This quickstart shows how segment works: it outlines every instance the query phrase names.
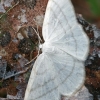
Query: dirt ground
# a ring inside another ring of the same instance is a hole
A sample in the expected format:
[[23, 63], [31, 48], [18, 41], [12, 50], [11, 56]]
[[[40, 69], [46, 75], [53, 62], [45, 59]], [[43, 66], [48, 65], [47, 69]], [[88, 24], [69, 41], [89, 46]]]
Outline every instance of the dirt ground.
[[[0, 13], [0, 32], [10, 33], [10, 37], [8, 33], [3, 39], [0, 38], [1, 39], [0, 42], [1, 44], [1, 41], [8, 41], [4, 44], [0, 45], [0, 65], [0, 70], [2, 70], [1, 74], [0, 87], [0, 97], [3, 98], [16, 99], [20, 98], [21, 100], [24, 96], [24, 93], [26, 88], [29, 77], [31, 71], [32, 65], [35, 62], [31, 62], [33, 63], [26, 66], [25, 65], [25, 64], [33, 59], [37, 55], [38, 51], [38, 38], [34, 30], [34, 29], [39, 32], [39, 34], [43, 41], [44, 41], [42, 37], [42, 25], [48, 0], [32, 0], [35, 2], [33, 2], [26, 0], [26, 3], [25, 0], [17, 0], [20, 2], [19, 3], [15, 0], [14, 1], [12, 0], [11, 5], [13, 6], [11, 7], [4, 7], [7, 12], [8, 13]], [[100, 95], [100, 85], [99, 87], [100, 81], [100, 69], [97, 70], [92, 68], [92, 70], [87, 67], [86, 68], [86, 79], [85, 84], [88, 88], [89, 92], [95, 96], [96, 95]], [[100, 28], [100, 17], [96, 17], [93, 15], [89, 6], [85, 1], [86, 0], [72, 0], [72, 2], [75, 8], [75, 12], [82, 15], [85, 19], [96, 25], [97, 25], [98, 28]], [[99, 65], [100, 58], [99, 58], [96, 56], [94, 61], [91, 66]], [[87, 33], [91, 41], [91, 36], [93, 40], [94, 39], [94, 35], [93, 37], [92, 32], [88, 32], [92, 34], [90, 34]], [[94, 47], [92, 47], [90, 49], [90, 53], [88, 54], [92, 54]], [[1, 68], [3, 65], [5, 67]], [[96, 49], [98, 52], [99, 50], [98, 48], [98, 50]], [[93, 99], [96, 100], [98, 99]], [[9, 38], [9, 42], [8, 40]]]

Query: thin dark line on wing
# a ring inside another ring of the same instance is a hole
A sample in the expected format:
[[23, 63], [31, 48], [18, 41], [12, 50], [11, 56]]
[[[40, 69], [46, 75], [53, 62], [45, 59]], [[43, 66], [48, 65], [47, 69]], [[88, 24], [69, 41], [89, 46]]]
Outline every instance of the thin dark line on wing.
[[[68, 19], [67, 21], [66, 17], [60, 7], [56, 2], [53, 1], [55, 0], [52, 0], [58, 7], [64, 16], [64, 17], [68, 24]], [[73, 40], [74, 39], [76, 47], [75, 45], [76, 56], [77, 54], [77, 44], [76, 39], [75, 39], [72, 31], [71, 30], [72, 35]], [[61, 26], [61, 29], [62, 27], [64, 32], [62, 32], [66, 34], [66, 31], [63, 27], [62, 23], [60, 21], [59, 19], [58, 22]], [[52, 8], [47, 8], [50, 9], [51, 9], [51, 10], [53, 13], [55, 17], [56, 19], [57, 17], [54, 12]], [[70, 30], [71, 28], [71, 26], [69, 24]], [[74, 56], [70, 54], [70, 55], [74, 57]], [[68, 54], [67, 51], [66, 53]], [[66, 25], [67, 25], [67, 24], [66, 23]], [[55, 29], [54, 28], [54, 30], [55, 30]], [[52, 30], [52, 32], [53, 32], [53, 31]], [[62, 34], [62, 33], [61, 32], [61, 34]], [[60, 35], [60, 34], [59, 33], [59, 35]], [[56, 37], [57, 37], [57, 36], [56, 35]], [[50, 37], [49, 36], [49, 38], [50, 38]], [[54, 36], [54, 38], [55, 38], [55, 37]], [[61, 50], [62, 50], [62, 49], [61, 48]]]
[[[68, 79], [72, 74], [74, 70], [75, 66], [75, 58], [74, 60], [73, 58], [74, 62], [72, 70], [68, 76], [59, 84], [54, 88], [50, 90], [42, 95], [34, 99], [35, 100], [42, 97], [47, 94], [51, 92], [56, 89]], [[66, 66], [62, 68], [54, 78], [49, 80], [42, 85], [40, 86], [38, 86], [38, 88], [41, 87], [45, 86], [46, 84], [54, 80], [58, 77], [59, 77], [59, 73], [63, 71], [64, 69], [65, 71], [65, 68]], [[36, 88], [32, 89], [31, 90], [31, 91], [35, 91], [35, 89], [38, 89]], [[52, 61], [51, 60], [51, 62], [52, 62]]]
[[[64, 16], [68, 24], [68, 21], [65, 15], [59, 5], [53, 0], [52, 0], [58, 7]], [[76, 48], [76, 56], [77, 54], [77, 47], [76, 38], [75, 40], [74, 35], [72, 31], [70, 32], [72, 32], [72, 36], [74, 39], [76, 44], [75, 48], [76, 46], [75, 50]], [[69, 24], [70, 30], [71, 28], [71, 26]], [[62, 24], [61, 26], [63, 27]], [[66, 34], [66, 31], [65, 32]], [[72, 54], [72, 56], [73, 56], [73, 55]]]

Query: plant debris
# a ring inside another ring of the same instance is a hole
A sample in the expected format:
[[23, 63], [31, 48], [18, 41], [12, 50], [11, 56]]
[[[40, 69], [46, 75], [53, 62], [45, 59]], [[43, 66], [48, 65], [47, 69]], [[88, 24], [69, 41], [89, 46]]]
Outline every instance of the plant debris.
[[[37, 43], [38, 41], [38, 37], [36, 33], [33, 29], [32, 26], [29, 26], [28, 29], [28, 36], [31, 40], [32, 41], [34, 42], [32, 43]], [[36, 27], [35, 29], [37, 30]]]
[[7, 61], [6, 61], [1, 58], [0, 59], [0, 78], [3, 79], [4, 79], [6, 71], [7, 63]]
[[36, 0], [14, 0], [15, 3], [19, 1], [19, 4], [23, 5], [24, 3], [25, 6], [30, 8], [33, 9], [36, 4]]
[[20, 42], [18, 46], [19, 50], [23, 53], [30, 53], [34, 48], [34, 43], [32, 43], [32, 42], [29, 38], [25, 38], [21, 40], [20, 41]]
[[[41, 37], [42, 35], [42, 25], [44, 17], [43, 18], [44, 14], [48, 0], [43, 1], [39, 0], [5, 0], [6, 2], [6, 3], [2, 2], [1, 7], [2, 5], [2, 11], [3, 11], [0, 16], [0, 29], [1, 33], [4, 32], [6, 32], [10, 34], [10, 38], [8, 39], [6, 38], [8, 40], [10, 40], [6, 42], [9, 44], [3, 44], [0, 48], [0, 56], [2, 56], [2, 60], [4, 60], [6, 65], [6, 66], [1, 68], [2, 72], [1, 70], [0, 90], [3, 91], [3, 95], [0, 95], [1, 98], [0, 99], [6, 98], [7, 99], [23, 99], [25, 91], [29, 78], [34, 62], [33, 60], [31, 64], [26, 65], [24, 65], [33, 59], [33, 58], [37, 56], [38, 52], [38, 34], [37, 36], [36, 31]], [[20, 89], [16, 87], [18, 86], [20, 85]], [[8, 3], [9, 1], [9, 5], [7, 5], [7, 1]], [[5, 39], [4, 37], [3, 36], [3, 40]], [[7, 7], [7, 6], [11, 6], [9, 7]], [[24, 85], [25, 82], [26, 85]], [[5, 4], [6, 6], [5, 8]], [[21, 86], [20, 84], [22, 84]], [[38, 17], [39, 16], [41, 17]], [[14, 84], [11, 84], [12, 83]], [[23, 87], [24, 86], [26, 87]]]
[[11, 40], [11, 36], [9, 32], [3, 31], [5, 32], [1, 32], [0, 35], [0, 45], [3, 47], [9, 44]]
[[99, 44], [100, 44], [99, 38], [100, 36], [100, 29], [97, 28], [96, 25], [93, 25], [86, 21], [82, 16], [78, 15], [77, 14], [78, 21], [83, 27], [83, 28], [87, 34], [90, 40], [90, 51], [87, 59], [85, 63], [86, 71], [86, 76], [85, 85], [88, 89], [89, 91], [93, 96], [94, 100], [99, 100], [100, 98], [100, 48], [99, 50], [100, 46]]
[[[37, 56], [38, 52], [38, 34], [41, 38], [43, 42], [44, 41], [42, 35], [42, 28], [44, 17], [46, 7], [48, 0], [1, 0], [0, 5], [0, 54], [0, 100], [3, 100], [3, 98], [10, 99], [16, 99], [23, 100], [24, 95], [25, 91], [28, 81], [34, 62], [33, 60], [31, 64], [26, 64], [29, 62]], [[84, 90], [86, 92], [79, 92], [79, 95], [75, 96], [69, 99], [72, 100], [82, 98], [85, 100], [89, 100], [87, 99], [93, 100], [93, 98], [97, 100], [99, 100], [100, 94], [100, 84], [99, 86], [100, 80], [100, 62], [99, 64], [100, 58], [100, 29], [97, 28], [96, 25], [91, 24], [82, 17], [83, 16], [78, 15], [77, 18], [79, 23], [82, 25], [90, 40], [90, 50], [89, 55], [85, 63], [86, 69], [86, 75], [85, 86], [87, 87], [88, 91], [88, 92]], [[82, 97], [82, 93], [84, 94], [87, 93], [88, 97]], [[90, 16], [89, 13], [88, 16]]]

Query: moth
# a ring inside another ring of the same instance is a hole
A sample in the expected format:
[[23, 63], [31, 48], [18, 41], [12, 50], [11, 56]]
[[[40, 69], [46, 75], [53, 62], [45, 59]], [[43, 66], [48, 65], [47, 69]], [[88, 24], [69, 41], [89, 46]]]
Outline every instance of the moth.
[[78, 91], [83, 84], [84, 84], [85, 74], [84, 66], [84, 62], [87, 56], [89, 49], [89, 41], [87, 36], [84, 32], [82, 28], [78, 23], [76, 19], [75, 12], [70, 0], [49, 0], [48, 3], [46, 10], [44, 21], [43, 23], [42, 34], [45, 41], [42, 45], [42, 53], [39, 55], [34, 64], [30, 77], [25, 94], [24, 100], [60, 100], [62, 94], [63, 95], [68, 97], [68, 98]]

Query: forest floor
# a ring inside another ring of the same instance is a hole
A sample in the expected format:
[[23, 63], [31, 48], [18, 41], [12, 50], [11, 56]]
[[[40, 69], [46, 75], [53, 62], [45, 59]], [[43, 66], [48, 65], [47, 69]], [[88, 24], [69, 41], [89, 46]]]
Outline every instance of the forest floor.
[[[38, 36], [37, 36], [35, 31], [37, 31], [42, 39], [42, 26], [46, 8], [48, 0], [21, 0], [1, 0], [0, 7], [0, 95], [1, 99], [0, 100], [3, 100], [3, 98], [7, 98], [7, 100], [12, 99], [19, 99], [19, 100], [23, 99], [25, 91], [28, 81], [34, 61], [33, 61], [29, 64], [25, 66], [25, 64], [29, 62], [34, 58], [35, 58], [38, 53]], [[94, 59], [92, 62], [91, 66], [87, 63], [86, 70], [86, 79], [85, 84], [89, 91], [93, 96], [94, 100], [99, 100], [97, 99], [100, 94], [100, 67], [97, 68], [97, 65], [100, 66], [99, 49], [99, 47], [95, 48], [94, 46], [91, 46], [89, 55], [90, 57], [91, 54]], [[72, 0], [72, 2], [75, 8], [75, 12], [82, 15], [88, 22], [93, 23], [88, 25], [92, 26], [92, 24], [94, 24], [98, 27], [97, 29], [100, 33], [99, 27], [100, 29], [100, 17], [95, 17], [92, 13], [90, 9], [88, 4], [83, 0]], [[87, 35], [89, 36], [90, 40], [95, 40], [94, 31], [89, 29], [90, 30], [86, 31]], [[73, 97], [73, 98], [69, 100], [80, 100]], [[95, 57], [93, 54], [94, 50], [98, 51], [96, 52], [95, 53]], [[96, 41], [98, 42], [99, 41], [98, 36]], [[83, 28], [87, 28], [84, 26], [83, 24]], [[86, 59], [90, 61], [90, 58]]]

